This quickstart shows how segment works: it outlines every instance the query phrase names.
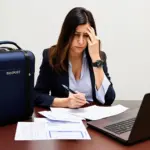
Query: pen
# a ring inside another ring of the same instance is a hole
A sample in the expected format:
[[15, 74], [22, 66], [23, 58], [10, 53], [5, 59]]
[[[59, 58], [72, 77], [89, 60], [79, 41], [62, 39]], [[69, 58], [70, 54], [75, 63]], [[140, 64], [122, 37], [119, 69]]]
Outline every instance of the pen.
[[[62, 84], [63, 87], [67, 90], [74, 94], [78, 94], [77, 93], [65, 85]], [[88, 103], [90, 102], [86, 101], [87, 104], [90, 104]]]
[[67, 90], [74, 94], [78, 94], [77, 93], [65, 85], [62, 84], [63, 87]]

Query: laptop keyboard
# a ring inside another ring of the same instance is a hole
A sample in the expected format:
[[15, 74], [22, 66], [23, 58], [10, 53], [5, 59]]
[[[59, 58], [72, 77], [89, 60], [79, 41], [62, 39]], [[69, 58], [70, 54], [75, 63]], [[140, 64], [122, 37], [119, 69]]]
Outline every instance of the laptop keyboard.
[[135, 121], [135, 118], [133, 118], [123, 121], [113, 124], [109, 125], [105, 127], [104, 128], [108, 130], [117, 134], [121, 134], [126, 132], [131, 131], [132, 128]]

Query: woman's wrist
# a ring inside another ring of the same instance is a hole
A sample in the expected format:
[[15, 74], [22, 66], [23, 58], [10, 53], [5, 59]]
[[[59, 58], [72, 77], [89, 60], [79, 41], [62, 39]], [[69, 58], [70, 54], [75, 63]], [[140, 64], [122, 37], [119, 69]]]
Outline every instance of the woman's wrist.
[[95, 56], [91, 58], [92, 62], [93, 63], [97, 61], [97, 60], [101, 60], [100, 56]]
[[104, 78], [104, 72], [102, 67], [97, 68], [99, 67], [93, 67], [93, 68], [95, 79], [96, 88], [99, 89], [101, 85]]
[[54, 107], [68, 107], [68, 100], [70, 99], [66, 98], [54, 98], [52, 105]]

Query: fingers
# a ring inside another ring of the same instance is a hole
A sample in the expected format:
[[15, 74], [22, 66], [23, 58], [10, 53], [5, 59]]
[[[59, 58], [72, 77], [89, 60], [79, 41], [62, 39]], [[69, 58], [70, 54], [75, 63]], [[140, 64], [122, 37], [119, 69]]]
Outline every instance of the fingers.
[[92, 43], [90, 39], [88, 38], [87, 40], [89, 45], [92, 45]]
[[95, 37], [96, 36], [95, 33], [94, 29], [90, 26], [89, 28], [88, 26], [88, 31]]
[[92, 43], [94, 41], [94, 37], [93, 33], [89, 30], [87, 30], [87, 34], [89, 35], [89, 39], [91, 40]]
[[86, 103], [86, 99], [83, 99], [82, 97], [82, 99], [78, 97], [74, 96], [74, 99], [73, 99], [76, 103], [84, 105]]
[[79, 99], [86, 100], [85, 95], [84, 93], [76, 92], [78, 94], [74, 94], [75, 97]]
[[87, 28], [87, 34], [89, 35], [88, 42], [90, 45], [91, 45], [97, 42], [98, 38], [95, 34], [95, 31], [91, 26]]
[[69, 97], [69, 105], [67, 105], [71, 108], [79, 108], [87, 103], [86, 102], [85, 94], [77, 92], [79, 93], [75, 94], [70, 94]]
[[68, 106], [71, 108], [79, 108], [83, 106], [85, 104], [83, 102], [76, 100], [78, 99], [73, 99], [71, 98], [70, 97]]

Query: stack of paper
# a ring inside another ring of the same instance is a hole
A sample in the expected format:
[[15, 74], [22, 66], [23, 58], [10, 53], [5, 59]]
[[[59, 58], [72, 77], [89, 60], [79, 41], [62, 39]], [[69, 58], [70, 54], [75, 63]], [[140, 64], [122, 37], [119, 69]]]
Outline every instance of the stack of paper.
[[78, 116], [91, 120], [96, 120], [104, 118], [111, 116], [116, 115], [123, 112], [127, 110], [128, 108], [123, 106], [119, 104], [120, 105], [112, 106], [108, 107], [98, 106], [95, 105], [83, 108], [76, 109], [62, 108], [55, 108], [51, 107], [52, 112], [57, 113], [61, 113], [61, 114], [65, 113], [72, 114], [76, 116]]
[[128, 109], [128, 108], [125, 107], [121, 105], [112, 106], [110, 107], [105, 107], [95, 106], [96, 105], [85, 108], [74, 109], [62, 108], [51, 108], [52, 112], [50, 111], [44, 111], [38, 112], [47, 118], [35, 118], [34, 122], [20, 122], [18, 123], [15, 137], [15, 140], [39, 140], [60, 139], [79, 139], [81, 140], [90, 139], [90, 137], [83, 123], [82, 124], [82, 119], [85, 118], [92, 120], [95, 120], [100, 119], [121, 113]]
[[64, 113], [64, 114], [53, 113], [49, 111], [43, 111], [38, 113], [42, 114], [48, 118], [36, 118], [35, 117], [34, 122], [19, 122], [17, 125], [15, 140], [41, 140], [60, 139], [74, 139], [87, 140], [91, 139], [82, 121], [82, 119], [72, 115]]
[[85, 118], [78, 117], [68, 113], [55, 112], [47, 111], [40, 111], [39, 113], [49, 119], [52, 120], [67, 121], [74, 122], [78, 122], [84, 119]]

